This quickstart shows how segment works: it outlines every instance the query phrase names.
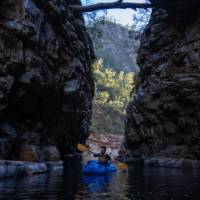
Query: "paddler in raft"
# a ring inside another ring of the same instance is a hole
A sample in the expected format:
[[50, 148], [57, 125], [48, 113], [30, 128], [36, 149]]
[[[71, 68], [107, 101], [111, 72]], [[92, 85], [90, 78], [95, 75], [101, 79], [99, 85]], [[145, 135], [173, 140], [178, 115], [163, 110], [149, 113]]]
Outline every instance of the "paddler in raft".
[[103, 164], [108, 164], [111, 160], [111, 158], [106, 152], [107, 149], [106, 146], [101, 146], [101, 149], [99, 153], [93, 153], [94, 157], [99, 157], [99, 162]]

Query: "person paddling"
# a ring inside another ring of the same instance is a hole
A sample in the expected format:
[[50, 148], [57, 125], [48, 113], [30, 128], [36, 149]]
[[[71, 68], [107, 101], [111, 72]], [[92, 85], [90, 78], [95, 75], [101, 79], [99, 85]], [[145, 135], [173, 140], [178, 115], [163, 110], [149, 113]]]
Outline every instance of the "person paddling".
[[110, 160], [111, 162], [111, 158], [106, 152], [107, 149], [106, 146], [101, 146], [101, 149], [99, 153], [93, 153], [94, 157], [99, 157], [99, 162], [101, 162], [103, 164], [108, 164], [109, 162]]

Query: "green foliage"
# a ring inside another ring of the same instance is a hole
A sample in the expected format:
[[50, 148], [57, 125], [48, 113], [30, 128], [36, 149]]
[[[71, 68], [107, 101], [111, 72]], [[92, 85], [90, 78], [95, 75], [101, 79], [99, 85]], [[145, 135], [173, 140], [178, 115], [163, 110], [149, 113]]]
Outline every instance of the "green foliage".
[[118, 72], [110, 68], [106, 67], [103, 66], [103, 61], [102, 59], [98, 59], [92, 64], [94, 78], [95, 80], [95, 90], [96, 94], [95, 101], [96, 101], [100, 104], [112, 107], [113, 108], [120, 111], [125, 111], [125, 109], [127, 105], [131, 98], [130, 94], [134, 87], [134, 73], [131, 72], [127, 73], [122, 71]]
[[108, 100], [109, 95], [108, 92], [104, 91], [102, 92], [98, 92], [100, 93], [96, 94], [96, 97], [97, 101], [101, 102], [103, 104], [107, 102]]

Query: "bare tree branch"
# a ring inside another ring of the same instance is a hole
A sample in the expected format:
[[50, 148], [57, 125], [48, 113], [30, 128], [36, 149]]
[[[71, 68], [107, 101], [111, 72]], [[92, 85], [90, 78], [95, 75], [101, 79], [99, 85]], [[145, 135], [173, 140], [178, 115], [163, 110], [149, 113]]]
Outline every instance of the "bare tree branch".
[[91, 5], [82, 6], [78, 5], [70, 5], [69, 7], [76, 11], [83, 12], [89, 12], [98, 10], [109, 9], [128, 9], [126, 8], [135, 9], [140, 8], [144, 9], [151, 8], [152, 6], [151, 4], [141, 3], [135, 3], [123, 2], [123, 0], [116, 0], [118, 1], [107, 3], [99, 3]]

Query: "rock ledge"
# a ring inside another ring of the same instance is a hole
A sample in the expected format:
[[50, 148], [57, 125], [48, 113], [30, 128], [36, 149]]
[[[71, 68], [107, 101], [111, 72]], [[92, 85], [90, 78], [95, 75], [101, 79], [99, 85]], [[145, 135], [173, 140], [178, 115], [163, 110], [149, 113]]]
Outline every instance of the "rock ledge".
[[45, 173], [49, 171], [56, 170], [62, 170], [63, 168], [63, 163], [62, 161], [52, 162], [42, 162], [44, 163], [38, 162], [31, 162], [15, 161], [1, 160], [0, 163], [0, 178], [7, 177], [16, 176], [27, 175], [31, 175], [41, 173]]

